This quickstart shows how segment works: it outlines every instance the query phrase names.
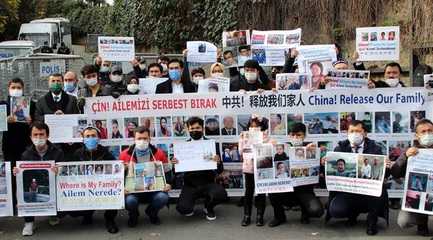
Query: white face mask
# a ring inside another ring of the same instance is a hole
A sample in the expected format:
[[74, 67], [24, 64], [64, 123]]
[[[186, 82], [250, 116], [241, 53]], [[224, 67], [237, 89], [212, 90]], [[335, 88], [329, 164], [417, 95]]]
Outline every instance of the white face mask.
[[32, 141], [36, 148], [37, 147], [41, 147], [45, 145], [47, 140], [43, 138], [32, 138]]
[[203, 80], [205, 78], [201, 77], [193, 77], [193, 82], [198, 85], [200, 80]]
[[215, 72], [217, 73], [212, 73], [211, 76], [214, 77], [223, 77], [224, 75], [224, 74], [220, 72]]
[[429, 147], [433, 145], [433, 134], [427, 133], [428, 134], [424, 134], [420, 136], [419, 141], [420, 144], [426, 147]]
[[111, 81], [117, 83], [122, 81], [122, 76], [120, 75], [111, 75]]
[[245, 72], [244, 74], [247, 81], [247, 82], [251, 84], [256, 82], [257, 78], [257, 73], [253, 72]]
[[360, 133], [349, 133], [348, 135], [348, 139], [351, 144], [351, 145], [358, 146], [363, 142], [364, 138], [364, 136]]
[[13, 89], [9, 90], [9, 95], [12, 97], [21, 97], [23, 94], [23, 90], [21, 89]]
[[149, 142], [145, 140], [135, 140], [135, 148], [139, 150], [144, 150], [148, 149], [149, 145]]
[[137, 84], [128, 84], [127, 86], [127, 90], [132, 93], [134, 93], [138, 92], [139, 88], [139, 85]]
[[91, 79], [87, 79], [85, 80], [87, 85], [92, 87], [93, 85], [94, 87], [97, 83], [97, 78], [89, 78]]
[[399, 83], [399, 79], [397, 78], [393, 78], [391, 79], [386, 79], [385, 82], [391, 87], [397, 87], [397, 86]]
[[144, 64], [139, 64], [140, 71], [141, 70], [145, 70], [146, 69], [146, 65]]
[[303, 144], [303, 140], [299, 138], [297, 138], [291, 137], [290, 140], [289, 140], [292, 145], [296, 147], [297, 146], [302, 146]]

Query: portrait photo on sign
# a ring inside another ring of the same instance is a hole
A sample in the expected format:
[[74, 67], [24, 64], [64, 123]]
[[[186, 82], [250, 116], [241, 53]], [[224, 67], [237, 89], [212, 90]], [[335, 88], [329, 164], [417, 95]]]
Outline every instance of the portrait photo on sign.
[[135, 130], [138, 126], [138, 121], [139, 121], [138, 117], [131, 117], [129, 118], [124, 118], [124, 138], [133, 138], [134, 136], [134, 128]]
[[223, 64], [228, 67], [236, 66], [238, 65], [237, 58], [238, 56], [237, 47], [227, 47], [223, 49]]
[[372, 112], [357, 112], [356, 116], [356, 120], [359, 120], [363, 122], [365, 127], [367, 131], [367, 133], [371, 133], [373, 128], [373, 116], [374, 116]]
[[238, 146], [238, 142], [230, 142], [232, 143], [227, 142], [223, 142], [221, 143], [222, 149], [222, 159], [224, 163], [229, 162], [241, 162], [241, 158]]
[[410, 127], [413, 133], [414, 132], [416, 131], [415, 127], [418, 122], [426, 117], [426, 112], [424, 111], [411, 111], [410, 114]]
[[414, 172], [410, 172], [408, 178], [408, 189], [415, 191], [422, 192], [426, 192], [427, 188], [428, 174], [418, 173]]
[[338, 113], [336, 112], [330, 112], [326, 113], [305, 113], [304, 116], [304, 124], [307, 126], [308, 130], [308, 134], [336, 134], [339, 132], [338, 129]]
[[73, 129], [73, 137], [76, 138], [81, 138], [83, 133], [83, 130], [88, 126], [87, 121], [87, 119], [78, 119], [77, 126], [74, 126]]
[[391, 127], [390, 112], [375, 112], [375, 133], [391, 133]]
[[149, 129], [151, 136], [151, 137], [155, 137], [155, 118], [153, 117], [141, 117], [140, 120], [140, 126], [144, 126], [145, 128]]
[[169, 116], [162, 116], [156, 118], [156, 136], [159, 137], [171, 137], [172, 135], [171, 131], [172, 129], [171, 121], [171, 117]]
[[340, 125], [340, 132], [343, 133], [347, 133], [348, 128], [350, 124], [351, 124], [353, 120], [356, 120], [356, 113], [354, 112], [341, 112], [339, 113]]
[[97, 120], [92, 120], [92, 124], [97, 130], [98, 128], [100, 139], [107, 139], [108, 137], [107, 120], [105, 119], [99, 119]]
[[217, 180], [216, 180], [218, 184], [220, 184], [225, 187], [223, 188], [230, 189], [239, 189], [243, 188], [243, 176], [242, 169], [237, 169], [229, 167], [231, 168], [227, 169], [225, 168], [223, 172]]
[[286, 129], [286, 123], [285, 114], [275, 113], [274, 114], [270, 114], [270, 129], [271, 135], [286, 135], [287, 130]]
[[409, 126], [410, 120], [409, 113], [407, 112], [392, 112], [392, 133], [408, 133], [409, 131]]
[[287, 119], [287, 133], [290, 134], [291, 128], [292, 130], [294, 124], [297, 123], [303, 123], [303, 114], [288, 114], [286, 115]]
[[233, 135], [237, 135], [237, 130], [236, 125], [237, 127], [236, 120], [236, 116], [228, 115], [224, 115], [226, 116], [221, 116], [221, 120], [222, 124], [221, 129], [221, 135], [226, 136], [224, 135], [229, 135], [229, 136]]
[[408, 189], [405, 197], [405, 201], [404, 204], [406, 208], [417, 209], [419, 209], [420, 208], [421, 194], [420, 192], [409, 190]]
[[384, 179], [382, 178], [384, 167], [384, 158], [382, 158], [374, 156], [362, 155], [358, 155], [358, 178], [377, 180], [381, 181]]
[[289, 156], [287, 152], [287, 150], [285, 144], [277, 144], [275, 145], [274, 156], [274, 161], [284, 161], [289, 160]]
[[188, 117], [186, 116], [173, 116], [173, 137], [187, 137], [188, 135], [187, 123]]
[[287, 161], [276, 161], [275, 164], [275, 178], [279, 179], [284, 178], [289, 178], [290, 176], [290, 167], [289, 160], [285, 160]]
[[396, 161], [406, 150], [412, 146], [411, 141], [389, 141], [388, 152], [388, 156], [391, 162], [392, 161]]
[[112, 139], [122, 139], [124, 136], [124, 128], [123, 119], [119, 118], [120, 119], [113, 119], [109, 120], [110, 125], [109, 126], [109, 138]]
[[327, 173], [325, 173], [329, 176], [334, 176], [345, 177], [356, 178], [357, 176], [357, 159], [353, 157], [345, 156], [339, 156], [337, 154], [335, 159], [330, 159], [328, 158], [326, 163], [327, 165]]
[[36, 203], [47, 202], [50, 200], [49, 175], [48, 170], [42, 169], [43, 170], [35, 169], [30, 170], [23, 170], [23, 184], [24, 202], [29, 203]]
[[218, 136], [220, 135], [220, 131], [219, 116], [217, 115], [208, 115], [206, 116], [205, 117], [205, 135], [210, 136]]

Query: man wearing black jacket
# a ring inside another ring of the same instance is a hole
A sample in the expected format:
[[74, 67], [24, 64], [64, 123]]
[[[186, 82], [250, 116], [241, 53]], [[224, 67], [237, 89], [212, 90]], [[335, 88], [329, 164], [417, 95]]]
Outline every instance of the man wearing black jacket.
[[157, 85], [156, 90], [156, 94], [179, 93], [192, 93], [198, 91], [194, 85], [184, 73], [184, 64], [182, 60], [173, 59], [168, 62], [169, 79]]
[[[113, 155], [109, 152], [107, 148], [99, 144], [100, 133], [95, 127], [89, 127], [83, 130], [83, 139], [84, 145], [74, 153], [74, 161], [97, 161], [112, 160], [116, 160]], [[104, 215], [105, 221], [105, 225], [108, 232], [113, 234], [118, 232], [118, 228], [114, 220], [117, 215], [117, 210], [106, 210]], [[83, 224], [86, 225], [91, 224], [93, 220], [92, 217], [94, 211], [82, 211], [84, 219], [83, 220]]]
[[[55, 162], [59, 162], [64, 161], [64, 155], [62, 150], [50, 142], [48, 141], [49, 135], [49, 127], [44, 123], [35, 121], [30, 128], [30, 136], [33, 144], [27, 148], [27, 150], [23, 153], [21, 157], [21, 161], [45, 161], [54, 160]], [[33, 235], [35, 217], [24, 217], [25, 223], [22, 233], [23, 236], [29, 236]], [[15, 167], [13, 171], [16, 176], [18, 169]]]
[[[394, 178], [404, 178], [406, 174], [407, 164], [407, 159], [418, 154], [418, 149], [433, 149], [433, 123], [427, 119], [423, 119], [418, 122], [415, 127], [416, 133], [415, 135], [416, 141], [414, 141], [414, 147], [410, 148], [405, 152], [396, 160], [391, 169], [391, 173]], [[429, 236], [428, 223], [428, 219], [429, 215], [409, 212], [400, 210], [397, 221], [398, 225], [402, 228], [408, 228], [417, 225], [417, 234], [423, 236]]]
[[[273, 193], [269, 194], [269, 198], [272, 205], [274, 209], [274, 218], [269, 224], [270, 227], [275, 227], [285, 222], [286, 222], [286, 218], [285, 211], [283, 206], [291, 206], [299, 205], [301, 208], [301, 223], [305, 224], [309, 224], [309, 218], [312, 217], [320, 218], [323, 215], [324, 211], [323, 207], [319, 199], [315, 196], [313, 188], [314, 185], [305, 185], [303, 186], [299, 186], [294, 188], [294, 192], [277, 193]], [[302, 123], [295, 123], [290, 130], [290, 142], [293, 147], [305, 145], [304, 141], [306, 133], [306, 126]], [[315, 150], [317, 147], [311, 143], [306, 145], [307, 149]]]
[[[205, 210], [206, 217], [209, 221], [217, 219], [214, 211], [214, 207], [227, 199], [227, 193], [223, 186], [215, 183], [215, 177], [223, 172], [223, 164], [219, 156], [215, 154], [214, 161], [217, 161], [217, 170], [209, 170], [186, 172], [184, 174], [184, 185], [181, 191], [176, 208], [179, 213], [186, 216], [192, 216], [194, 213], [194, 209], [195, 201], [200, 198], [205, 198]], [[204, 136], [204, 122], [201, 118], [195, 117], [191, 117], [187, 122], [188, 130], [191, 137], [188, 141], [207, 140]], [[174, 156], [172, 160], [172, 164], [177, 164], [178, 160]]]
[[243, 68], [244, 73], [240, 74], [235, 68], [230, 68], [231, 83], [230, 84], [230, 91], [237, 91], [241, 90], [248, 91], [256, 91], [260, 89], [265, 90], [270, 90], [269, 85], [270, 81], [267, 75], [263, 69], [256, 60], [249, 60], [245, 61]]
[[[326, 221], [329, 221], [330, 217], [341, 218], [349, 218], [348, 225], [352, 226], [356, 224], [356, 220], [358, 215], [363, 212], [368, 212], [367, 219], [367, 235], [373, 235], [377, 234], [377, 226], [378, 216], [382, 216], [388, 219], [388, 198], [387, 191], [383, 185], [382, 195], [378, 197], [357, 194], [340, 192], [329, 192], [329, 203]], [[367, 131], [363, 121], [355, 120], [350, 123], [348, 130], [348, 140], [340, 141], [334, 151], [335, 152], [339, 152], [360, 153], [367, 154], [384, 155], [380, 146], [373, 140], [367, 138]], [[387, 159], [387, 167], [389, 166], [389, 162]]]

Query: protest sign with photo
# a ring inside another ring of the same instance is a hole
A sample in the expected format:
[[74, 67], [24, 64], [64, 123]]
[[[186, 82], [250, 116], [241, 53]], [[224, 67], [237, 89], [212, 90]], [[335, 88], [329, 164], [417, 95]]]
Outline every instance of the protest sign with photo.
[[0, 132], [4, 131], [8, 131], [7, 114], [7, 105], [3, 104], [5, 105], [0, 105]]
[[290, 171], [289, 175], [292, 180], [292, 183], [294, 187], [298, 186], [316, 184], [319, 182], [320, 161], [318, 148], [296, 147], [288, 147], [287, 145], [277, 144], [276, 147], [276, 153], [273, 160], [277, 162], [276, 171], [280, 170], [279, 167], [281, 168], [281, 163], [279, 163], [277, 158], [281, 158], [279, 154], [284, 146], [284, 155], [289, 157], [289, 162], [284, 162], [287, 163], [288, 168]]
[[113, 209], [124, 209], [124, 167], [122, 161], [88, 161], [86, 162], [64, 162], [58, 163], [57, 184], [57, 210], [62, 211], [92, 210]]
[[244, 196], [244, 178], [242, 170], [242, 163], [224, 163], [224, 170], [217, 179], [216, 182], [224, 186], [231, 194], [231, 196]]
[[325, 169], [326, 183], [328, 191], [335, 191], [353, 193], [364, 195], [367, 195], [379, 197], [382, 193], [383, 183], [385, 174], [386, 156], [382, 155], [376, 155], [352, 153], [328, 152], [325, 157], [326, 159]]
[[426, 87], [433, 88], [433, 74], [426, 74], [423, 76], [424, 82], [424, 84]]
[[98, 54], [103, 60], [124, 62], [131, 61], [135, 56], [135, 48], [134, 37], [119, 37], [103, 36], [99, 36], [98, 39]]
[[51, 216], [56, 215], [56, 190], [55, 173], [53, 169], [55, 165], [54, 161], [17, 161], [16, 167], [17, 165], [18, 172], [16, 176], [17, 198], [17, 204], [18, 216]]
[[256, 144], [253, 146], [254, 160], [254, 165], [255, 193], [258, 194], [267, 193], [290, 192], [294, 192], [292, 180], [290, 177], [289, 162], [289, 158], [281, 159], [277, 159], [278, 161], [274, 161], [275, 152], [273, 144], [265, 143], [260, 144]]
[[424, 214], [433, 215], [433, 166], [432, 162], [433, 156], [433, 149], [419, 149], [417, 155], [410, 157], [407, 161], [407, 166], [405, 182], [404, 187], [404, 194], [402, 202], [402, 210], [412, 212]]
[[246, 60], [251, 59], [250, 32], [249, 30], [237, 30], [235, 31], [223, 32], [222, 36], [223, 52], [223, 65], [233, 67], [236, 66], [243, 66]]
[[213, 63], [217, 61], [217, 47], [213, 44], [208, 42], [202, 41], [187, 41], [187, 60], [188, 62], [199, 63]]
[[198, 93], [218, 92], [229, 92], [230, 90], [230, 80], [229, 78], [221, 77], [212, 77], [210, 78], [204, 79], [199, 81], [198, 84]]
[[178, 142], [174, 142], [173, 147], [174, 157], [179, 161], [175, 168], [177, 172], [184, 172], [206, 170], [210, 170], [217, 169], [217, 163], [212, 159], [216, 154], [216, 147], [215, 140], [192, 140], [194, 141]]
[[309, 74], [295, 73], [284, 73], [280, 74], [276, 74], [276, 89], [279, 90], [307, 90], [311, 89], [311, 77]]
[[391, 26], [389, 27], [370, 27], [356, 28], [356, 50], [359, 55], [358, 61], [399, 61], [400, 43], [400, 26]]
[[29, 118], [30, 120], [30, 98], [26, 97], [11, 97], [10, 100], [10, 111], [12, 116], [14, 116], [17, 122], [26, 122]]
[[130, 161], [127, 167], [127, 174], [125, 180], [125, 189], [129, 193], [142, 192], [146, 192], [163, 191], [166, 185], [166, 181], [164, 171], [163, 163], [159, 161], [152, 161], [137, 163]]
[[350, 88], [368, 88], [368, 84], [370, 73], [369, 71], [346, 70], [330, 70], [332, 71], [328, 71], [328, 77], [330, 78], [330, 82], [327, 83], [326, 88], [327, 89]]
[[149, 77], [145, 78], [140, 78], [139, 81], [139, 85], [140, 89], [139, 94], [155, 94], [157, 85], [169, 79], [167, 78], [162, 78]]
[[11, 166], [10, 162], [6, 162], [2, 161], [4, 162], [0, 162], [0, 217], [13, 216], [12, 190], [11, 177]]
[[58, 115], [52, 114], [48, 114], [44, 116], [45, 123], [49, 126], [50, 130], [50, 134], [49, 139], [52, 143], [63, 143], [82, 142], [82, 133], [84, 129], [88, 126], [93, 124], [87, 122], [87, 115], [83, 114], [66, 114]]

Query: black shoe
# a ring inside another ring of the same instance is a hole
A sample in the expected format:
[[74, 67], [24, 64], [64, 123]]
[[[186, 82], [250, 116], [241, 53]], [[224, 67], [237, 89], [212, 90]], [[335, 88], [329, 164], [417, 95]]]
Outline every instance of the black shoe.
[[429, 235], [429, 231], [428, 226], [427, 224], [423, 224], [421, 225], [417, 225], [417, 235], [422, 236], [427, 236]]
[[348, 227], [352, 227], [356, 225], [357, 223], [357, 218], [355, 217], [350, 217], [346, 223], [347, 228]]
[[286, 222], [286, 220], [281, 220], [274, 218], [273, 220], [269, 222], [268, 226], [271, 227], [275, 227], [281, 225], [281, 224]]
[[82, 220], [81, 225], [91, 225], [93, 222], [93, 218], [90, 214], [90, 216], [84, 216]]
[[216, 219], [216, 216], [214, 211], [213, 208], [205, 208], [204, 210], [206, 217], [207, 220], [212, 221]]
[[367, 232], [366, 230], [367, 235], [371, 235], [369, 236], [376, 235], [378, 233], [377, 226], [375, 225], [369, 225], [367, 228]]
[[263, 215], [261, 214], [257, 214], [256, 222], [256, 226], [260, 226], [258, 227], [264, 226], [264, 222]]
[[304, 215], [302, 215], [301, 218], [301, 224], [309, 224], [310, 222], [309, 217]]
[[251, 223], [251, 216], [247, 215], [244, 215], [242, 222], [241, 221], [241, 226], [249, 226]]
[[150, 208], [147, 208], [145, 211], [146, 215], [148, 215], [150, 222], [151, 223], [155, 225], [160, 225], [161, 223], [160, 219], [157, 214], [158, 213], [152, 212]]
[[390, 206], [388, 206], [392, 209], [396, 210], [401, 208], [400, 201], [401, 200], [393, 200], [391, 201], [390, 202]]
[[132, 211], [129, 215], [128, 221], [127, 223], [128, 227], [131, 227], [132, 228], [137, 226], [138, 222], [138, 212], [134, 213]]
[[106, 220], [105, 224], [106, 228], [109, 233], [114, 234], [118, 232], [119, 230], [115, 222], [113, 221], [115, 220]]

